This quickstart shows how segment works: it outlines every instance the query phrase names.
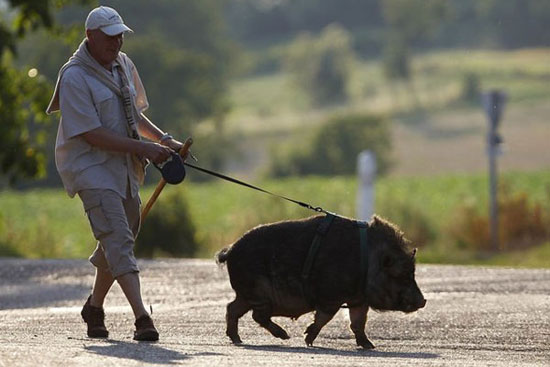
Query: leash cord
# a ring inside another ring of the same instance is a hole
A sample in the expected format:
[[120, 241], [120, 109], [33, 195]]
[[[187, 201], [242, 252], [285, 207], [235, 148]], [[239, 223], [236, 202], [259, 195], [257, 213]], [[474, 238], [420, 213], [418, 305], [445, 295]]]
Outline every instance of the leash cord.
[[187, 162], [184, 162], [185, 165], [202, 172], [219, 178], [224, 180], [244, 186], [270, 195], [289, 201], [308, 209], [312, 210], [316, 212], [328, 214], [332, 214], [320, 207], [313, 207], [312, 205], [299, 201], [277, 194], [273, 193], [261, 188], [228, 176], [222, 174], [217, 172], [213, 171], [191, 164]]

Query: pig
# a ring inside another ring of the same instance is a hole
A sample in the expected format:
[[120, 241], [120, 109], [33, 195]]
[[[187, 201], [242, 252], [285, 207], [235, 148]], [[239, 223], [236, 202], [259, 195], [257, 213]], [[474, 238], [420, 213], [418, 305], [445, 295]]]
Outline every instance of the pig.
[[357, 221], [336, 215], [321, 242], [311, 267], [308, 283], [304, 285], [303, 269], [309, 251], [320, 224], [325, 220], [322, 214], [305, 219], [284, 221], [270, 224], [261, 225], [250, 230], [234, 243], [215, 254], [218, 264], [226, 263], [231, 285], [237, 295], [226, 307], [226, 334], [234, 344], [242, 343], [238, 330], [238, 319], [251, 309], [253, 319], [277, 338], [288, 339], [289, 335], [284, 329], [271, 320], [271, 316], [281, 316], [296, 319], [303, 314], [315, 311], [314, 320], [305, 331], [305, 344], [311, 346], [321, 330], [344, 304], [349, 308], [350, 326], [358, 346], [367, 349], [375, 348], [365, 333], [368, 309], [411, 312], [426, 306], [426, 301], [415, 280], [415, 259], [416, 249], [408, 251], [409, 242], [395, 225], [376, 215], [367, 224], [367, 260], [366, 279], [361, 279], [361, 265], [360, 236]]

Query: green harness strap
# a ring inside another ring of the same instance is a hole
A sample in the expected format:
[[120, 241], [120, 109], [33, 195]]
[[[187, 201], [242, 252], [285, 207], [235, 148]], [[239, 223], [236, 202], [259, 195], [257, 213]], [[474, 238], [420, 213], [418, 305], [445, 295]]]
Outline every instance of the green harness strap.
[[[312, 268], [318, 251], [321, 245], [323, 237], [326, 235], [335, 216], [334, 214], [328, 213], [327, 214], [317, 229], [315, 236], [309, 250], [302, 272], [302, 286], [304, 295], [309, 304], [313, 307], [315, 302], [309, 282], [310, 278], [310, 273]], [[359, 291], [366, 297], [367, 292], [368, 258], [368, 239], [367, 235], [368, 223], [363, 221], [355, 221], [359, 229], [360, 245], [360, 273], [361, 279]]]
[[321, 244], [323, 238], [328, 231], [332, 222], [335, 217], [335, 215], [328, 213], [323, 219], [323, 220], [318, 227], [314, 238], [309, 250], [302, 272], [302, 284], [303, 292], [309, 304], [313, 306], [314, 304], [314, 298], [312, 294], [309, 282], [310, 273], [316, 256]]
[[358, 228], [359, 226], [360, 242], [360, 265], [361, 279], [360, 292], [361, 290], [366, 298], [367, 292], [367, 288], [368, 284], [367, 280], [368, 270], [368, 237], [367, 235], [368, 223], [363, 221], [356, 221]]

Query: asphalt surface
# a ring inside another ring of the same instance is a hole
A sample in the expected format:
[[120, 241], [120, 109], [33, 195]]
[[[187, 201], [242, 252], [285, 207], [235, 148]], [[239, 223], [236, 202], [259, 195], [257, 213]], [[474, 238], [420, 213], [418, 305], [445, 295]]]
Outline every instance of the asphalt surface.
[[93, 278], [93, 268], [84, 260], [26, 260], [0, 259], [0, 367], [23, 366], [226, 366], [230, 365], [249, 366], [465, 366], [550, 366], [550, 270], [532, 270], [476, 267], [418, 265], [417, 280], [428, 302], [424, 309], [408, 315], [396, 312], [370, 313], [366, 331], [377, 349], [366, 352], [356, 347], [345, 309], [340, 311], [322, 330], [313, 347], [305, 347], [303, 332], [312, 319], [312, 314], [305, 315], [295, 321], [284, 318], [275, 319], [291, 336], [290, 340], [275, 339], [253, 321], [249, 313], [242, 318], [239, 326], [244, 345], [234, 347], [225, 335], [225, 306], [234, 297], [225, 268], [220, 268], [211, 260], [140, 261], [144, 300], [153, 307], [153, 317], [162, 337], [157, 343], [137, 343], [132, 340], [133, 317], [120, 289], [115, 284], [106, 301], [106, 322], [111, 338], [104, 340], [88, 339], [79, 312], [89, 293]]

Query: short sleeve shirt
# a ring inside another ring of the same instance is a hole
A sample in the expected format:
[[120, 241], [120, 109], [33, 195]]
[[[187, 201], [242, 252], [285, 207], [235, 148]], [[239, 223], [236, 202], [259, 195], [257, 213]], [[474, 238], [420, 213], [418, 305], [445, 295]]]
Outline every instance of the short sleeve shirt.
[[[127, 123], [120, 97], [90, 73], [78, 65], [74, 65], [65, 70], [60, 81], [59, 99], [61, 115], [56, 142], [55, 154], [57, 168], [68, 194], [72, 197], [79, 191], [83, 189], [110, 189], [116, 192], [122, 197], [126, 197], [127, 189], [133, 197], [137, 194], [139, 187], [137, 174], [134, 170], [130, 154], [103, 150], [92, 146], [85, 141], [82, 134], [100, 127], [104, 127], [116, 135], [128, 137]], [[135, 98], [138, 93], [135, 86], [135, 75], [139, 80], [134, 65], [130, 64], [133, 68], [130, 83], [130, 89]], [[117, 68], [113, 67], [112, 75], [107, 69], [103, 71], [120, 84], [120, 77], [117, 72]], [[142, 93], [140, 97], [147, 104], [141, 81], [137, 81]], [[145, 108], [138, 108], [139, 112], [143, 112]]]

